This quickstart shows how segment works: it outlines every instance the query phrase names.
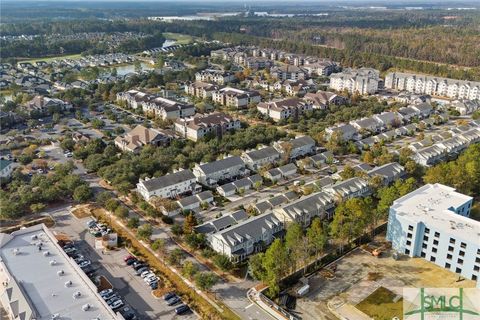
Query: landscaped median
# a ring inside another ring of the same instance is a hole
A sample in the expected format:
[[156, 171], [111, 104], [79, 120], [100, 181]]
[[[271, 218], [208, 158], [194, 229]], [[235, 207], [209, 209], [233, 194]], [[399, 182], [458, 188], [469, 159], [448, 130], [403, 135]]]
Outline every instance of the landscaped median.
[[100, 208], [91, 211], [96, 218], [109, 221], [111, 228], [115, 230], [119, 236], [128, 241], [133, 249], [145, 260], [148, 262], [151, 267], [159, 271], [164, 277], [170, 281], [175, 290], [190, 307], [199, 313], [202, 318], [209, 319], [239, 319], [239, 317], [223, 304], [219, 301], [215, 301], [222, 311], [220, 311], [194, 290], [194, 288], [188, 286], [179, 275], [172, 271], [169, 267], [156, 257], [153, 251], [137, 239], [131, 231], [127, 229], [124, 225], [119, 223], [117, 219], [108, 214], [104, 209]]

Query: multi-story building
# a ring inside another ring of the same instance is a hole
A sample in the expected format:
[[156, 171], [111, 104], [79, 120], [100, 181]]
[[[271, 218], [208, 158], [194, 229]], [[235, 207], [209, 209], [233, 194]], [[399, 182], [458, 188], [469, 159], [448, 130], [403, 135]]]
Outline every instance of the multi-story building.
[[394, 201], [390, 208], [387, 231], [387, 240], [391, 241], [394, 250], [412, 257], [421, 257], [440, 266], [457, 273], [466, 278], [477, 281], [480, 274], [480, 222], [469, 218], [473, 198], [469, 196], [456, 192], [454, 188], [439, 184], [428, 184]]
[[305, 228], [309, 226], [314, 217], [319, 217], [322, 219], [330, 219], [333, 213], [333, 209], [335, 205], [335, 199], [329, 194], [325, 192], [317, 192], [293, 201], [273, 210], [275, 216], [285, 225], [294, 222], [298, 223]]
[[8, 179], [10, 178], [14, 168], [14, 162], [8, 160], [0, 159], [0, 178], [4, 179]]
[[167, 198], [174, 198], [181, 195], [195, 192], [196, 188], [196, 178], [191, 170], [183, 170], [168, 174], [158, 178], [151, 178], [141, 179], [137, 185], [137, 190], [145, 200], [149, 201], [152, 197]]
[[122, 315], [113, 311], [103, 298], [99, 295], [97, 287], [75, 261], [65, 253], [55, 235], [43, 224], [33, 226], [18, 230], [8, 234], [4, 233], [0, 234], [0, 276], [2, 283], [0, 290], [0, 302], [3, 307], [2, 314], [2, 319], [23, 319], [27, 320], [42, 319], [93, 319], [116, 320], [125, 319]]
[[378, 87], [380, 80], [379, 75], [379, 71], [371, 68], [361, 68], [359, 69], [346, 69], [339, 73], [335, 73], [330, 76], [330, 88], [335, 90], [340, 91], [346, 90], [351, 93], [358, 93], [363, 95], [375, 93], [378, 89]]
[[232, 262], [236, 263], [244, 261], [250, 255], [264, 250], [275, 238], [282, 238], [284, 231], [283, 223], [277, 219], [273, 213], [266, 213], [245, 220], [226, 229], [215, 233], [208, 237], [209, 243], [213, 250], [230, 258]]
[[163, 119], [173, 119], [187, 117], [191, 116], [195, 114], [195, 108], [193, 105], [180, 103], [179, 102], [135, 90], [130, 90], [126, 92], [118, 93], [116, 97], [118, 101], [123, 101], [130, 107], [134, 109], [140, 108], [146, 113], [151, 114], [157, 117], [161, 117]]
[[35, 96], [33, 99], [26, 103], [23, 109], [30, 115], [42, 115], [51, 114], [55, 112], [67, 111], [72, 109], [74, 107], [71, 103], [55, 98], [46, 97], [42, 96]]
[[257, 105], [257, 110], [261, 113], [269, 117], [275, 121], [279, 121], [293, 117], [298, 117], [305, 112], [313, 109], [312, 103], [299, 98], [293, 97], [295, 98], [289, 98], [276, 101], [262, 102]]
[[280, 154], [275, 148], [271, 147], [264, 147], [262, 148], [244, 152], [241, 156], [242, 160], [243, 160], [249, 169], [256, 171], [262, 167], [268, 164], [274, 164], [280, 160]]
[[224, 85], [235, 80], [235, 75], [232, 73], [219, 70], [214, 70], [208, 69], [196, 73], [195, 76], [196, 81], [209, 82], [213, 82], [222, 85]]
[[294, 159], [308, 155], [311, 155], [315, 153], [316, 144], [314, 139], [309, 136], [303, 136], [287, 141], [278, 141], [273, 144], [273, 147], [284, 156], [288, 155], [288, 159]]
[[332, 196], [337, 198], [346, 200], [351, 198], [358, 197], [362, 197], [367, 196], [371, 194], [371, 190], [369, 186], [367, 181], [357, 177], [354, 177], [336, 184], [329, 187], [325, 188], [325, 191], [329, 193]]
[[430, 76], [407, 73], [403, 73], [391, 72], [393, 73], [388, 73], [385, 79], [385, 87], [391, 89], [406, 91], [413, 93], [447, 97], [454, 99], [469, 99], [471, 100], [480, 99], [480, 82], [468, 81]]
[[123, 136], [117, 136], [114, 141], [116, 146], [123, 151], [128, 151], [137, 153], [146, 145], [160, 146], [164, 146], [168, 145], [172, 138], [170, 135], [159, 129], [147, 128], [141, 125], [138, 125], [128, 133]]
[[196, 81], [185, 86], [185, 92], [190, 95], [203, 99], [206, 99], [212, 96], [212, 93], [220, 89], [218, 85], [200, 81]]
[[308, 60], [305, 60], [303, 67], [308, 73], [310, 75], [324, 76], [328, 76], [330, 75], [338, 69], [338, 65], [334, 62], [327, 60], [315, 61], [311, 63], [307, 63]]
[[306, 93], [304, 100], [312, 103], [313, 109], [325, 109], [331, 105], [340, 105], [348, 103], [348, 99], [332, 92], [324, 91], [318, 91], [315, 93]]
[[174, 124], [175, 131], [183, 137], [195, 141], [204, 137], [207, 135], [211, 134], [215, 136], [220, 137], [227, 132], [240, 129], [241, 125], [240, 121], [238, 119], [234, 119], [223, 113], [215, 112], [208, 114], [198, 114], [192, 117], [184, 119], [177, 119]]
[[246, 167], [242, 159], [238, 156], [232, 156], [223, 159], [203, 164], [196, 164], [193, 169], [193, 173], [196, 177], [198, 182], [203, 185], [210, 186], [214, 186], [221, 182], [230, 181], [234, 179], [239, 177], [248, 175], [249, 171]]
[[281, 65], [283, 66], [272, 67], [270, 71], [271, 76], [276, 79], [283, 80], [301, 80], [306, 79], [308, 72], [304, 69], [300, 67], [292, 65]]
[[239, 109], [240, 108], [246, 108], [248, 105], [258, 103], [261, 101], [261, 96], [257, 91], [251, 90], [243, 90], [230, 87], [228, 87], [212, 92], [212, 98], [213, 102], [227, 107]]

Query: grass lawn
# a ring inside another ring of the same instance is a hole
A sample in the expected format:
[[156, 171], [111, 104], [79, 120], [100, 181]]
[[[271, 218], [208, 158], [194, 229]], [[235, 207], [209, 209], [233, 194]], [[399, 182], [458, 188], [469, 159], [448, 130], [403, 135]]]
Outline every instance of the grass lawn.
[[174, 44], [189, 44], [193, 42], [193, 37], [189, 35], [182, 34], [176, 33], [172, 33], [166, 32], [162, 35], [167, 39], [172, 40], [176, 40], [176, 43]]
[[34, 63], [37, 61], [45, 61], [47, 62], [58, 59], [79, 59], [81, 56], [81, 54], [74, 54], [70, 55], [56, 56], [48, 57], [38, 58], [27, 60], [29, 59], [20, 59], [22, 63], [23, 62], [27, 62]]
[[357, 308], [366, 314], [374, 319], [379, 320], [390, 320], [394, 317], [399, 317], [397, 318], [402, 319], [403, 311], [403, 299], [401, 298], [396, 302], [393, 301], [396, 296], [396, 294], [387, 289], [383, 287], [381, 287], [376, 290], [369, 296], [360, 303], [356, 305], [356, 309]]

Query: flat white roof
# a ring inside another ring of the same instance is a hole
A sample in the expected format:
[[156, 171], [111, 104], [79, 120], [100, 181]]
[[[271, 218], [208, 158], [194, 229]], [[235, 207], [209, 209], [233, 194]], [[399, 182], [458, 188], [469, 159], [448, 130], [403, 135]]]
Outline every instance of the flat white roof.
[[[0, 234], [0, 272], [5, 277], [9, 278], [7, 288], [12, 286], [20, 287], [26, 301], [38, 320], [53, 319], [52, 315], [57, 315], [61, 319], [123, 319], [113, 312], [98, 294], [96, 287], [71, 258], [69, 258], [58, 244], [56, 238], [45, 225], [41, 224], [16, 231], [10, 234]], [[86, 312], [82, 309], [87, 304], [91, 307]], [[71, 285], [66, 285], [67, 281], [72, 281]], [[39, 243], [43, 244], [39, 251]], [[58, 274], [63, 270], [63, 275]], [[79, 296], [73, 297], [80, 292]]]
[[472, 200], [472, 197], [456, 192], [454, 188], [439, 184], [428, 184], [396, 200], [391, 207], [395, 211], [397, 215], [404, 217], [414, 222], [422, 222], [426, 225], [437, 230], [441, 230], [449, 233], [461, 239], [467, 240], [473, 243], [480, 243], [480, 222], [460, 215], [448, 209], [453, 208], [457, 208]]

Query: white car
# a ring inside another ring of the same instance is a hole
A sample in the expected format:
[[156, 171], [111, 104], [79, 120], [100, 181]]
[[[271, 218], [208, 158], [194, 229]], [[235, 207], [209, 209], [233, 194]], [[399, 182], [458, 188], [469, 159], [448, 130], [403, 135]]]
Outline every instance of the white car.
[[113, 309], [114, 310], [124, 306], [124, 302], [122, 300], [118, 299], [119, 300], [115, 300], [110, 306], [112, 310]]
[[152, 274], [153, 275], [150, 275], [144, 278], [144, 281], [147, 283], [149, 283], [155, 280], [158, 280], [158, 277], [156, 275]]
[[151, 271], [152, 270], [146, 270], [148, 271], [144, 271], [140, 276], [143, 278], [147, 277], [148, 275], [153, 274]]

